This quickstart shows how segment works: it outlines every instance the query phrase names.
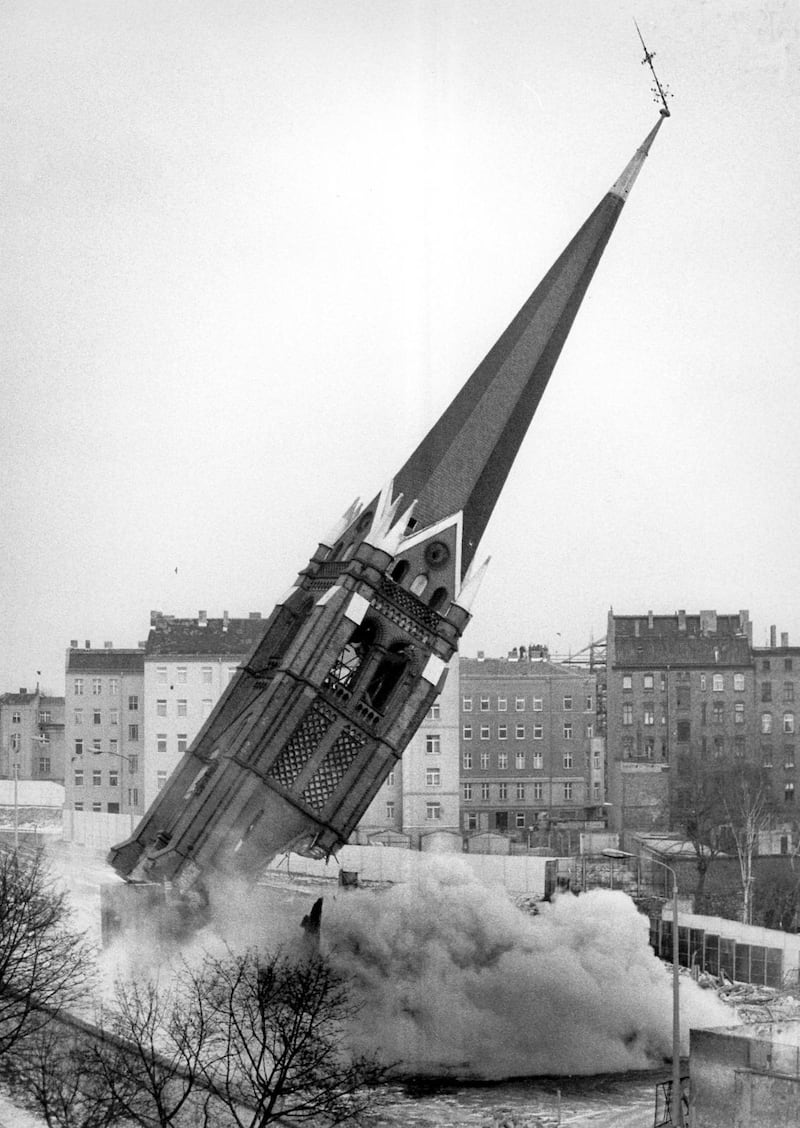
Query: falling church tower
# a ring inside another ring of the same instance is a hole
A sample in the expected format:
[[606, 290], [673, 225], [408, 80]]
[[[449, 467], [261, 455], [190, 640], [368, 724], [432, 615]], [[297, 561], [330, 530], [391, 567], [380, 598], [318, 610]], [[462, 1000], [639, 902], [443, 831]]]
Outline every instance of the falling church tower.
[[479, 542], [615, 223], [666, 113], [662, 116], [623, 171], [471, 377], [396, 476], [368, 506], [354, 506], [323, 541], [267, 621], [262, 639], [235, 675], [208, 720], [132, 836], [111, 850], [111, 865], [128, 881], [172, 882], [180, 892], [202, 891], [204, 876], [212, 871], [257, 876], [276, 854], [291, 849], [326, 857], [346, 841], [444, 685], [447, 664], [456, 650], [485, 566], [473, 566]]

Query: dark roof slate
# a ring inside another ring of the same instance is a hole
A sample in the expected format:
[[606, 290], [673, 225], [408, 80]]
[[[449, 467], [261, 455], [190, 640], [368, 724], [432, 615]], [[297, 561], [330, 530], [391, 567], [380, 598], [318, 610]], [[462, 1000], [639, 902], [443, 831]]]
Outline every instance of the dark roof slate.
[[265, 619], [242, 619], [230, 618], [226, 620], [208, 618], [203, 626], [195, 619], [180, 619], [163, 615], [151, 629], [146, 643], [145, 654], [148, 659], [155, 656], [235, 656], [240, 658], [248, 653], [263, 636], [267, 623]]
[[109, 649], [71, 649], [67, 652], [67, 673], [144, 673], [144, 651], [140, 649]]

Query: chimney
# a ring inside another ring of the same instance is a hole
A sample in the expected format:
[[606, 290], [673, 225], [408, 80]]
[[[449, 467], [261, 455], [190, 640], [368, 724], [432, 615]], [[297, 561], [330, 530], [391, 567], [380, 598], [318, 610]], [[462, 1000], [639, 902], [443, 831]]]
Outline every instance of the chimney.
[[72, 639], [74, 640], [70, 640], [70, 649], [77, 649], [78, 647], [78, 640], [76, 639]]
[[638, 618], [634, 620], [634, 636], [639, 639], [640, 636], [640, 622]]
[[207, 610], [198, 610], [198, 626], [203, 627], [207, 626]]
[[788, 632], [781, 632], [781, 645], [784, 649], [789, 647], [789, 637]]
[[774, 649], [777, 645], [777, 630], [776, 625], [770, 625], [770, 647]]
[[485, 653], [482, 649], [477, 652], [477, 661], [482, 662], [484, 661], [485, 657]]
[[91, 642], [88, 638], [85, 641], [85, 649], [90, 651], [91, 647]]
[[254, 612], [249, 612], [249, 620], [260, 620], [262, 616], [261, 617], [261, 612], [256, 611]]
[[19, 692], [20, 695], [27, 695], [27, 691], [28, 692], [26, 687], [20, 687]]
[[227, 632], [229, 627], [229, 614], [227, 610], [223, 610], [223, 619], [222, 628], [223, 632]]
[[678, 629], [681, 633], [686, 631], [686, 613], [685, 609], [678, 610]]
[[652, 631], [654, 626], [653, 617], [653, 611], [649, 609], [648, 614], [648, 630]]
[[705, 636], [710, 633], [716, 633], [717, 629], [717, 617], [716, 610], [700, 610], [700, 627], [701, 635]]
[[109, 650], [113, 649], [113, 641], [105, 641], [104, 644], [104, 649]]
[[518, 659], [518, 652], [516, 647], [509, 651], [508, 656], [508, 660], [516, 662]]

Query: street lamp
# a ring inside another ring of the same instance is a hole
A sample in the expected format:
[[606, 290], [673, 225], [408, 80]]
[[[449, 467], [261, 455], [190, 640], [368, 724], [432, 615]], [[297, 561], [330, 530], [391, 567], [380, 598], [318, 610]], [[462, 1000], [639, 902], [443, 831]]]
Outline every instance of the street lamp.
[[[680, 1066], [680, 1013], [679, 990], [679, 938], [678, 915], [678, 884], [676, 870], [671, 866], [650, 854], [649, 860], [671, 872], [673, 883], [672, 941], [672, 1002], [673, 1006], [672, 1019], [672, 1121], [676, 1128], [684, 1128]], [[601, 853], [611, 859], [633, 858], [637, 856], [623, 850], [607, 849]]]

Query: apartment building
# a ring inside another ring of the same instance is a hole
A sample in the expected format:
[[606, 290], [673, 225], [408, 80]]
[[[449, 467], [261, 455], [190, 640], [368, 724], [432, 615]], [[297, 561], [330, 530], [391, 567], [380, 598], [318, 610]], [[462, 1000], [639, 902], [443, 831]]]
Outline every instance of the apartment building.
[[800, 730], [800, 647], [790, 646], [788, 633], [782, 633], [778, 644], [776, 626], [771, 626], [769, 646], [753, 648], [755, 679], [755, 704], [758, 757], [771, 786], [771, 792], [777, 817], [782, 811], [790, 823], [796, 818], [795, 807], [798, 801], [797, 741]]
[[531, 833], [562, 823], [577, 823], [596, 818], [602, 811], [604, 796], [602, 739], [596, 735], [597, 680], [594, 674], [551, 662], [544, 649], [523, 647], [511, 651], [506, 658], [460, 659], [461, 822], [463, 831], [490, 830], [508, 833], [522, 841]]
[[0, 694], [0, 778], [13, 778], [15, 772], [18, 779], [64, 782], [64, 698], [42, 694], [37, 687], [32, 693], [23, 687], [17, 692]]
[[93, 648], [88, 639], [82, 649], [74, 639], [66, 654], [64, 731], [65, 749], [65, 805], [70, 810], [139, 815], [144, 811], [143, 775], [143, 677], [144, 653], [141, 648], [115, 649], [110, 641], [101, 648]]

